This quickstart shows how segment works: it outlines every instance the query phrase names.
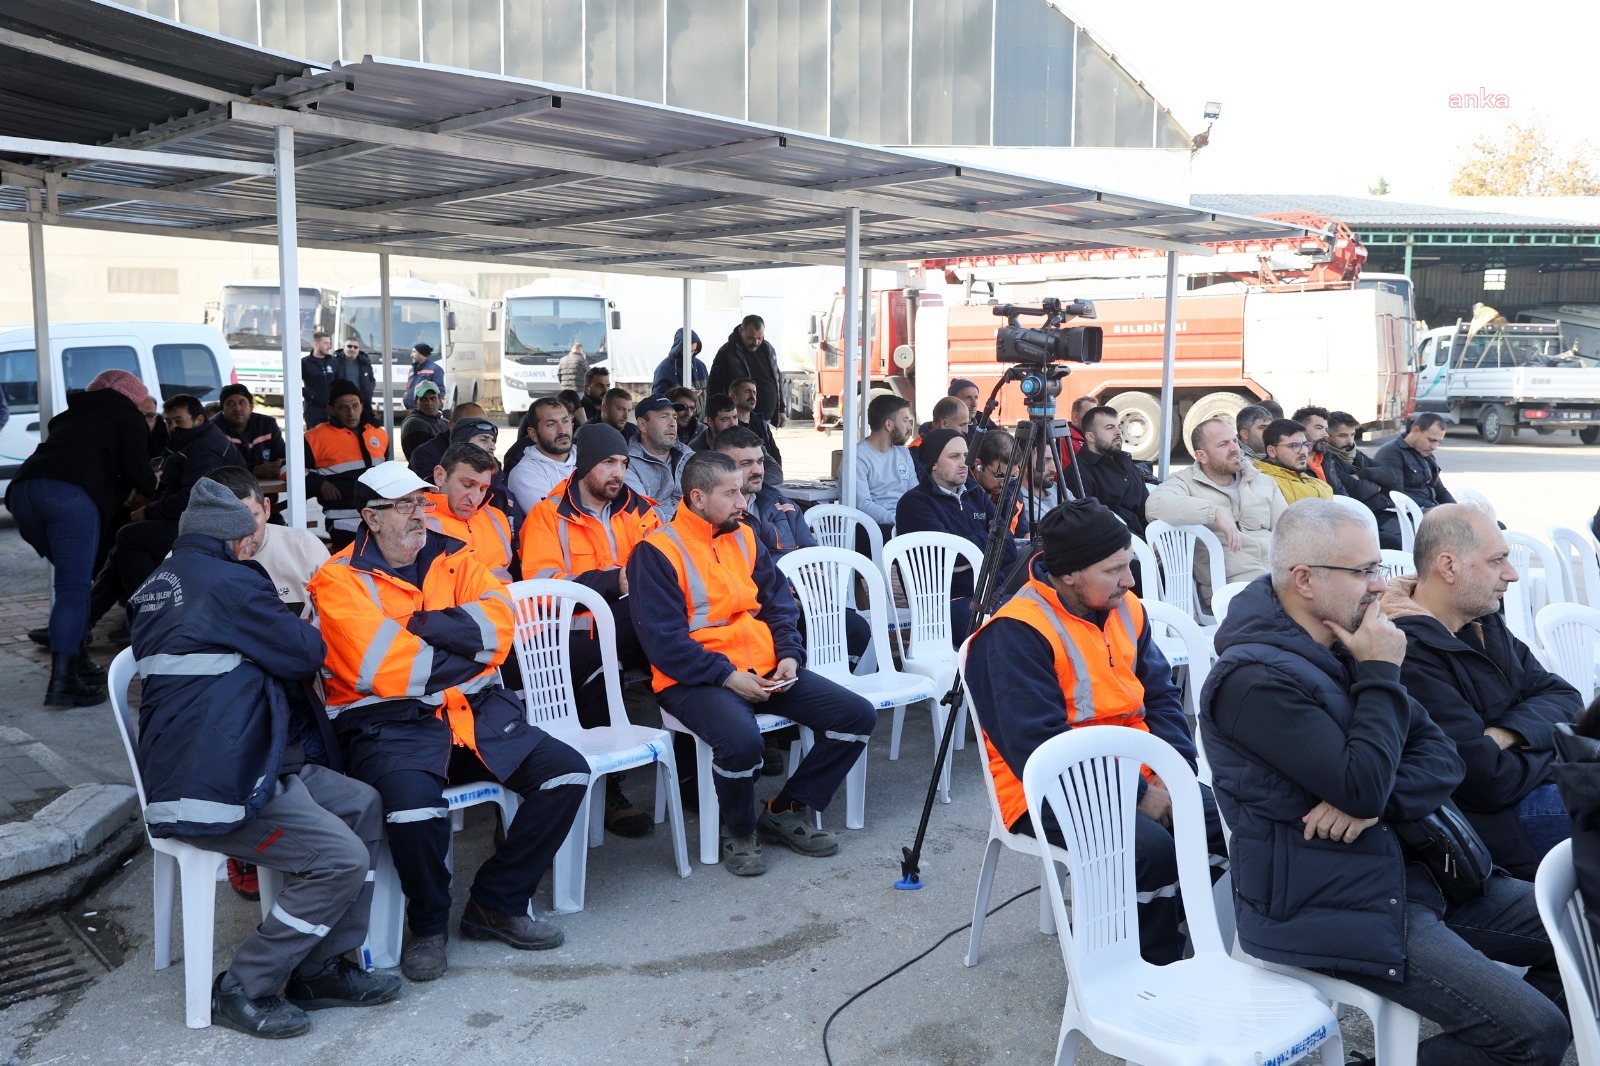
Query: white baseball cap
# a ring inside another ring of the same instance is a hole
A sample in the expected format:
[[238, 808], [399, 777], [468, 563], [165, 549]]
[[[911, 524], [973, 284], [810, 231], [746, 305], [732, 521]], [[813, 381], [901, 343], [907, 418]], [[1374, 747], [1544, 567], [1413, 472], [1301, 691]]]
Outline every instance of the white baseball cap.
[[417, 476], [405, 463], [391, 460], [370, 468], [358, 478], [358, 482], [385, 499], [392, 500], [400, 498], [417, 491], [434, 491], [435, 487]]

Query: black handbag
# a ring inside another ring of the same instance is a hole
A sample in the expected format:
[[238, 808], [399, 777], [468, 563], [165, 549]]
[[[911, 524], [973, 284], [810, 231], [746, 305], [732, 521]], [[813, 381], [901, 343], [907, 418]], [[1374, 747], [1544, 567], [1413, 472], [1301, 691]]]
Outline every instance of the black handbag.
[[1460, 904], [1485, 896], [1492, 869], [1492, 861], [1487, 847], [1473, 828], [1453, 806], [1446, 804], [1428, 816], [1411, 822], [1395, 823], [1396, 832], [1415, 857], [1428, 868], [1449, 904]]

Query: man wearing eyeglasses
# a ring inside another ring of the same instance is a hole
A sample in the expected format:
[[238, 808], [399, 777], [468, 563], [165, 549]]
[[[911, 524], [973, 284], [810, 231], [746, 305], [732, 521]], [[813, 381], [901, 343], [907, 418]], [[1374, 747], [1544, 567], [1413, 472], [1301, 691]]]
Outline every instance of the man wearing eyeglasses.
[[402, 951], [401, 970], [412, 981], [434, 980], [446, 973], [451, 874], [448, 856], [452, 829], [444, 789], [451, 784], [497, 780], [523, 798], [502, 842], [478, 870], [459, 929], [466, 938], [499, 940], [522, 951], [561, 946], [565, 933], [553, 923], [530, 915], [530, 899], [568, 832], [590, 780], [587, 760], [566, 744], [527, 723], [521, 702], [500, 685], [497, 670], [512, 648], [513, 608], [505, 587], [463, 543], [428, 528], [431, 486], [397, 462], [386, 462], [361, 475], [354, 494], [362, 522], [353, 543], [322, 568], [308, 586], [328, 650], [324, 666], [327, 709], [345, 754], [347, 773], [372, 785], [382, 797], [388, 840], [407, 906], [411, 938]]
[[334, 376], [336, 380], [350, 381], [356, 385], [362, 401], [364, 415], [370, 421], [376, 421], [373, 405], [376, 377], [369, 357], [361, 349], [359, 341], [347, 338], [341, 352], [334, 357]]
[[1256, 468], [1276, 483], [1287, 504], [1291, 505], [1301, 500], [1315, 498], [1329, 499], [1334, 495], [1331, 486], [1310, 471], [1310, 457], [1314, 444], [1309, 440], [1304, 426], [1290, 419], [1277, 419], [1268, 424], [1262, 435], [1264, 446], [1263, 458], [1256, 463]]
[[1459, 890], [1447, 901], [1438, 863], [1426, 863], [1400, 839], [1407, 824], [1437, 816], [1461, 819], [1450, 800], [1465, 772], [1457, 748], [1401, 682], [1408, 640], [1379, 608], [1384, 587], [1378, 538], [1361, 515], [1319, 498], [1288, 507], [1271, 541], [1271, 572], [1238, 593], [1215, 639], [1221, 653], [1202, 692], [1199, 719], [1215, 797], [1232, 837], [1229, 844], [1239, 947], [1258, 959], [1331, 973], [1429, 1018], [1442, 1030], [1416, 1048], [1420, 1065], [1468, 1063], [1556, 1066], [1571, 1039], [1561, 1007], [1562, 986], [1530, 883], [1493, 871], [1474, 898]]

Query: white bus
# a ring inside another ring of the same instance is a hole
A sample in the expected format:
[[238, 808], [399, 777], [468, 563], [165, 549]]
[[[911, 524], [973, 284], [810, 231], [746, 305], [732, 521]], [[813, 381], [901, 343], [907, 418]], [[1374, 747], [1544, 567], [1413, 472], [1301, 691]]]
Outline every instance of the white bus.
[[[411, 364], [411, 349], [418, 343], [428, 343], [445, 373], [444, 395], [446, 410], [459, 402], [474, 401], [488, 408], [499, 408], [499, 345], [495, 338], [497, 312], [462, 287], [407, 278], [391, 280], [391, 347], [388, 353], [394, 384], [394, 407], [399, 410]], [[371, 358], [377, 379], [375, 395], [382, 392], [382, 321], [380, 284], [376, 281], [342, 292], [334, 345], [354, 339]]]
[[558, 392], [557, 366], [575, 344], [581, 344], [590, 366], [605, 365], [614, 349], [612, 331], [621, 328], [621, 318], [604, 291], [571, 279], [547, 278], [509, 291], [504, 295], [506, 320], [501, 386], [507, 420], [514, 426], [537, 398]]
[[[216, 311], [207, 310], [206, 321], [215, 324], [226, 337], [240, 383], [246, 385], [258, 399], [268, 405], [281, 407], [283, 402], [282, 321], [281, 290], [274, 281], [244, 281], [224, 284]], [[301, 285], [299, 304], [299, 349], [303, 355], [311, 351], [313, 333], [319, 331], [333, 334], [339, 292], [326, 286]]]

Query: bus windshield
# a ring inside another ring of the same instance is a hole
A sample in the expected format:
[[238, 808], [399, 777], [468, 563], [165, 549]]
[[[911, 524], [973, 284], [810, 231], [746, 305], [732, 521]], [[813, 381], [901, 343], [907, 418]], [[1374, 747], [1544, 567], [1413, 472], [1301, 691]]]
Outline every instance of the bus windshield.
[[[409, 362], [411, 348], [420, 342], [430, 345], [439, 360], [444, 356], [442, 341], [442, 305], [439, 300], [412, 297], [391, 299], [391, 362]], [[382, 350], [382, 331], [381, 299], [377, 297], [346, 297], [341, 302], [341, 342], [355, 340], [360, 343], [362, 351], [373, 354]]]
[[519, 363], [534, 365], [556, 362], [578, 343], [593, 362], [604, 357], [606, 350], [606, 301], [598, 297], [519, 297], [507, 301], [507, 323], [504, 352], [505, 356]]
[[[222, 329], [230, 348], [258, 350], [279, 350], [282, 346], [282, 305], [280, 289], [272, 287], [248, 287], [228, 286], [223, 289], [220, 302]], [[301, 288], [300, 293], [300, 347], [302, 351], [310, 351], [320, 297], [320, 290]]]

